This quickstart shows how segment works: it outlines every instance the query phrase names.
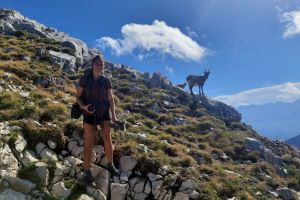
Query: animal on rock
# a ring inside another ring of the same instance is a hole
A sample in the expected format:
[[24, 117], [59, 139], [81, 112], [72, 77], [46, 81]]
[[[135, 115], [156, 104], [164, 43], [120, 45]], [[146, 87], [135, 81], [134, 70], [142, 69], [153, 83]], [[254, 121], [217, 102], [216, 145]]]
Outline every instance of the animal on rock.
[[205, 69], [204, 74], [205, 75], [191, 75], [187, 76], [186, 80], [189, 85], [189, 89], [192, 95], [194, 95], [192, 89], [193, 87], [198, 85], [199, 89], [199, 94], [204, 95], [205, 95], [203, 91], [203, 86], [209, 75], [211, 73], [210, 70]]

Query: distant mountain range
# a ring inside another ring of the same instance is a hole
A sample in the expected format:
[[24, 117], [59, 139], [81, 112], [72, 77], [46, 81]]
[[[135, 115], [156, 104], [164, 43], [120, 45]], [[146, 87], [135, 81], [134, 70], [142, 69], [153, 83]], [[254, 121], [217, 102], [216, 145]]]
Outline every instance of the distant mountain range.
[[300, 99], [292, 103], [272, 103], [263, 105], [259, 105], [241, 106], [237, 109], [242, 113], [242, 121], [252, 125], [254, 129], [255, 129], [263, 135], [269, 138], [274, 139], [281, 139], [286, 140], [293, 137], [299, 135], [300, 131]]
[[300, 149], [300, 134], [296, 136], [287, 140], [286, 139], [286, 143], [294, 145]]

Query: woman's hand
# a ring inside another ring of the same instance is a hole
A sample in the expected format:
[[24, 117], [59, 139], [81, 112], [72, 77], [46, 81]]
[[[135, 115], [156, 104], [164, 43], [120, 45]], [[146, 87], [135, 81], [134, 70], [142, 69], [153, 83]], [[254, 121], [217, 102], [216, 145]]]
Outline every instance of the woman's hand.
[[85, 112], [89, 114], [93, 114], [95, 111], [95, 109], [94, 109], [90, 111], [89, 108], [89, 107], [93, 105], [89, 104], [88, 105], [82, 106], [81, 109]]

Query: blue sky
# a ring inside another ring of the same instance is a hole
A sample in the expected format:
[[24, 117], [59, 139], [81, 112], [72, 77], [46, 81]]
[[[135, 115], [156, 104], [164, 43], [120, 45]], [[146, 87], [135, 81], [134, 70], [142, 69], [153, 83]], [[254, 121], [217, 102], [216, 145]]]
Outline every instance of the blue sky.
[[187, 75], [192, 74], [202, 74], [205, 68], [210, 68], [212, 72], [204, 88], [207, 96], [215, 97], [234, 106], [275, 102], [293, 102], [300, 97], [300, 1], [282, 0], [269, 0], [265, 1], [257, 0], [209, 0], [205, 1], [193, 0], [133, 0], [129, 1], [71, 0], [51, 0], [46, 1], [34, 0], [29, 1], [11, 0], [1, 0], [0, 7], [15, 9], [30, 18], [69, 34], [86, 42], [89, 47], [97, 47], [103, 50], [105, 57], [112, 62], [125, 64], [133, 67], [142, 72], [153, 72], [158, 71], [165, 75], [175, 84], [184, 82]]

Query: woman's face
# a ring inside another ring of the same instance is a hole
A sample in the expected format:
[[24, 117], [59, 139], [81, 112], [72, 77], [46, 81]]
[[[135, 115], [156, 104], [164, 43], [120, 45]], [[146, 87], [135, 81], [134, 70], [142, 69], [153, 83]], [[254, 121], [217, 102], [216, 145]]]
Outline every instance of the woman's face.
[[104, 67], [104, 64], [102, 60], [96, 60], [93, 64], [93, 71], [96, 73], [101, 73], [99, 72], [103, 71]]

